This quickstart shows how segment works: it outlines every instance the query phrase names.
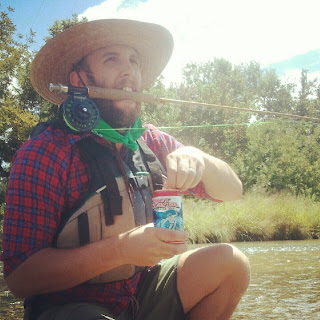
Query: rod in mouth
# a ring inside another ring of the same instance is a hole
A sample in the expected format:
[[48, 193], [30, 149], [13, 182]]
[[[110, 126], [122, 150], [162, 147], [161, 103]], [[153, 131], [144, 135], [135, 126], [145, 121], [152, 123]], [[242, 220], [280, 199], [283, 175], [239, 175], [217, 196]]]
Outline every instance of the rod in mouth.
[[61, 84], [56, 84], [50, 83], [49, 87], [49, 91], [52, 92], [62, 93], [67, 94], [75, 93], [76, 92], [81, 93], [85, 95], [88, 95], [89, 91], [89, 88], [87, 87], [81, 87], [65, 86]]
[[150, 95], [145, 94], [138, 92], [125, 91], [116, 89], [102, 88], [92, 86], [84, 87], [80, 87], [66, 86], [59, 84], [55, 84], [51, 83], [49, 87], [50, 92], [54, 92], [68, 94], [75, 92], [83, 93], [83, 94], [87, 95], [91, 98], [96, 98], [112, 100], [131, 100], [137, 102], [161, 102], [158, 99]]
[[311, 117], [275, 112], [236, 107], [220, 105], [208, 103], [189, 101], [180, 100], [164, 98], [157, 98], [151, 95], [138, 92], [133, 92], [120, 90], [116, 89], [102, 88], [92, 86], [84, 87], [78, 87], [64, 86], [60, 84], [54, 84], [50, 83], [49, 90], [52, 92], [56, 92], [60, 93], [69, 94], [73, 92], [81, 92], [87, 95], [91, 98], [96, 98], [112, 100], [131, 100], [136, 102], [157, 103], [172, 103], [182, 105], [186, 105], [190, 106], [197, 107], [201, 106], [211, 108], [232, 110], [234, 111], [249, 112], [249, 113], [266, 115], [279, 117], [290, 118], [307, 121], [320, 122], [320, 119]]

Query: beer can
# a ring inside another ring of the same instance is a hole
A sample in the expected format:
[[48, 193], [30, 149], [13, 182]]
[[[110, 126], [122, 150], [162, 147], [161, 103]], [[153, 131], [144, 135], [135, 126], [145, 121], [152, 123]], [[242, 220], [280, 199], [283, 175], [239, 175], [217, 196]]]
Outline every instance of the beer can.
[[155, 227], [171, 229], [180, 231], [184, 231], [182, 208], [182, 198], [179, 194], [178, 190], [167, 189], [169, 190], [159, 190], [155, 191], [152, 200], [153, 214], [153, 218]]

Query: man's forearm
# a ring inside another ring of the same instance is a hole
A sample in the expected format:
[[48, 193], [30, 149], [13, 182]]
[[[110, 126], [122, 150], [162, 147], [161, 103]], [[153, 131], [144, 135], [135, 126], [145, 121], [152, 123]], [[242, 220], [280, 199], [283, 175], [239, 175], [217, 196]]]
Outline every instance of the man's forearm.
[[207, 193], [212, 197], [216, 199], [226, 201], [237, 200], [242, 197], [242, 184], [239, 178], [227, 163], [221, 160], [210, 155], [204, 153], [205, 168], [203, 174], [202, 179]]
[[[107, 238], [87, 245], [79, 248], [71, 249], [65, 249], [47, 248], [43, 249], [31, 256], [9, 275], [6, 280], [9, 288], [16, 296], [21, 298], [32, 295], [53, 292], [68, 289], [80, 284], [98, 275], [125, 264], [132, 264], [138, 266], [148, 266], [153, 265], [165, 258], [170, 258], [187, 250], [187, 245], [188, 233], [186, 232], [166, 229], [162, 228], [154, 228], [153, 224], [148, 224], [133, 229], [113, 237]], [[172, 244], [171, 241], [180, 241], [181, 244]]]
[[165, 188], [170, 189], [176, 189], [183, 191], [196, 186], [201, 180], [204, 184], [206, 192], [214, 199], [226, 201], [240, 199], [242, 195], [242, 184], [241, 182], [235, 173], [227, 163], [194, 147], [186, 146], [179, 148], [167, 155], [166, 159], [167, 177]]
[[117, 258], [116, 249], [116, 238], [108, 238], [108, 239], [90, 244], [83, 247], [72, 249], [67, 249], [45, 248], [32, 255], [7, 277], [6, 281], [9, 288], [16, 296], [21, 298], [32, 295], [57, 291], [67, 289], [73, 287], [90, 279], [99, 274], [108, 271], [122, 264]]

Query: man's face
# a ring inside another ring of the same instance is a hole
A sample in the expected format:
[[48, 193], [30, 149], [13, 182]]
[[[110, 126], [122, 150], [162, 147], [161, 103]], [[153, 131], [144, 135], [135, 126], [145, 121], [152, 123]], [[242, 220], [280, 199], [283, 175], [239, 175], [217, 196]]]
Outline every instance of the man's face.
[[[97, 50], [85, 58], [86, 70], [80, 72], [86, 84], [103, 88], [108, 88], [139, 92], [141, 91], [141, 78], [140, 59], [136, 51], [130, 47], [122, 45], [112, 45]], [[101, 116], [111, 127], [118, 128], [129, 127], [134, 124], [140, 113], [142, 105], [131, 100], [120, 100], [114, 101], [102, 99], [94, 99], [99, 107]]]

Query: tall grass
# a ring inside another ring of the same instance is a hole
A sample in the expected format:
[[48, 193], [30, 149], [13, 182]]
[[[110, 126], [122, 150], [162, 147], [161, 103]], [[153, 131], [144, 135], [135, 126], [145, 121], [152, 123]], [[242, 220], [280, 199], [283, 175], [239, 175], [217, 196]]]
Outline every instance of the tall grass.
[[249, 193], [240, 200], [231, 202], [221, 203], [214, 203], [202, 200], [184, 199], [184, 214], [185, 228], [189, 233], [191, 243], [223, 242], [244, 241], [290, 240], [296, 240], [320, 238], [320, 202], [316, 202], [308, 198], [299, 197], [295, 197], [291, 195], [267, 195], [259, 193]]

